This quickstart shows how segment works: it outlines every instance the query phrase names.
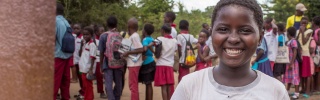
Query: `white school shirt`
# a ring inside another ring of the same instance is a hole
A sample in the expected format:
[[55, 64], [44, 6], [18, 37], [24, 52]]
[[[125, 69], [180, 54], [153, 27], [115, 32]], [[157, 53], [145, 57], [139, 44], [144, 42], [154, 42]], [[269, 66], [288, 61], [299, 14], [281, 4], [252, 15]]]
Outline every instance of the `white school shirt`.
[[210, 50], [209, 55], [212, 56], [216, 54], [213, 48], [212, 39], [210, 36], [207, 41], [206, 42], [206, 43]]
[[179, 34], [177, 37], [177, 41], [179, 45], [180, 46], [181, 46], [182, 53], [181, 51], [182, 54], [180, 58], [179, 63], [184, 63], [185, 57], [185, 52], [186, 42], [186, 38], [188, 41], [190, 36], [190, 41], [192, 44], [196, 44], [198, 41], [193, 35], [182, 33], [184, 34]]
[[275, 61], [276, 59], [277, 54], [278, 50], [278, 35], [273, 34], [273, 30], [269, 31], [271, 32], [266, 32], [266, 34], [264, 36], [266, 40], [268, 48], [268, 57], [270, 61]]
[[[132, 34], [129, 38], [129, 39], [132, 43], [132, 48], [139, 49], [137, 48], [142, 48], [143, 46], [141, 42], [141, 40], [139, 34], [136, 32]], [[130, 59], [132, 58], [127, 57], [126, 61], [127, 59], [127, 66], [130, 67], [140, 67], [142, 65], [143, 61], [141, 56], [140, 56], [137, 62], [134, 62]]]
[[80, 59], [79, 53], [81, 45], [81, 42], [83, 38], [82, 34], [80, 34], [77, 38], [76, 34], [73, 34], [73, 35], [75, 38], [75, 51], [73, 55], [74, 59], [73, 58], [74, 64], [78, 64]]
[[[95, 62], [98, 62], [96, 63], [100, 62], [100, 53], [99, 49], [97, 49], [96, 54], [96, 58]], [[95, 39], [97, 48], [98, 48], [99, 42], [99, 38], [97, 36]]]
[[84, 73], [88, 73], [89, 70], [91, 66], [91, 63], [94, 63], [93, 68], [93, 73], [95, 73], [96, 65], [96, 63], [95, 62], [91, 62], [91, 58], [95, 58], [96, 56], [97, 47], [93, 42], [93, 40], [89, 41], [88, 43], [84, 44], [83, 48], [82, 49], [82, 53], [80, 58], [79, 65], [80, 72]]
[[173, 38], [171, 39], [163, 37], [159, 37], [156, 39], [159, 39], [162, 43], [162, 49], [160, 58], [157, 59], [156, 65], [159, 66], [164, 66], [173, 67], [174, 63], [174, 58], [175, 52], [178, 48], [178, 44], [176, 39]]
[[178, 37], [177, 36], [177, 32], [175, 28], [176, 27], [171, 27], [171, 36], [174, 38]]
[[233, 87], [222, 85], [221, 85], [214, 80], [212, 72], [213, 68], [209, 66], [209, 68], [194, 72], [183, 77], [182, 79], [175, 90], [171, 100], [290, 100], [289, 96], [285, 87], [281, 82], [259, 71], [256, 71], [257, 75], [258, 75], [256, 79], [251, 83], [245, 86], [239, 87]]

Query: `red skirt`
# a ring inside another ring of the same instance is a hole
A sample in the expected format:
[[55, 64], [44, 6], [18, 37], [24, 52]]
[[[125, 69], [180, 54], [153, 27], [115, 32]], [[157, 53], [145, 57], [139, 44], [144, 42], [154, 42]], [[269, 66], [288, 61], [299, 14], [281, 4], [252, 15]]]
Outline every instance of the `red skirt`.
[[206, 63], [204, 63], [200, 62], [202, 63], [197, 63], [196, 66], [195, 72], [196, 71], [207, 68], [207, 67]]
[[173, 67], [165, 66], [156, 66], [156, 70], [154, 80], [154, 86], [170, 85], [173, 85], [174, 83], [174, 76]]
[[302, 58], [303, 62], [302, 60], [301, 76], [304, 77], [308, 77], [312, 76], [311, 71], [311, 65], [310, 60], [311, 58], [307, 56], [303, 56]]

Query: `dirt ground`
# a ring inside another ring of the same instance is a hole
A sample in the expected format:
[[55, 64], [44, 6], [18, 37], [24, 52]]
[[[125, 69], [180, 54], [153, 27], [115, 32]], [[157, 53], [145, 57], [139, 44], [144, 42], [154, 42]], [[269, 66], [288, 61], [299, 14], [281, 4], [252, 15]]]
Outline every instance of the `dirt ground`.
[[[130, 100], [130, 91], [128, 85], [128, 71], [127, 71], [125, 79], [125, 85], [124, 90], [122, 95], [121, 100]], [[80, 83], [71, 83], [70, 90], [71, 100], [77, 100], [72, 96], [78, 94], [78, 90], [80, 89], [79, 84]], [[153, 90], [153, 100], [162, 100], [161, 93], [161, 88], [159, 87], [154, 87]], [[145, 100], [145, 85], [140, 83], [139, 84], [139, 92], [140, 100]], [[304, 96], [300, 95], [300, 99], [298, 100], [320, 100], [320, 95], [313, 95], [309, 98], [307, 99], [302, 97]], [[97, 93], [97, 89], [95, 84], [94, 86], [94, 93], [95, 99], [93, 100], [107, 100], [105, 99], [101, 99], [99, 96], [101, 95]], [[178, 73], [174, 73], [175, 83], [178, 83]], [[192, 70], [191, 68], [191, 72], [195, 71], [194, 70], [194, 66]], [[292, 87], [290, 91], [293, 91], [293, 89]], [[176, 86], [178, 84], [175, 84], [175, 88]]]

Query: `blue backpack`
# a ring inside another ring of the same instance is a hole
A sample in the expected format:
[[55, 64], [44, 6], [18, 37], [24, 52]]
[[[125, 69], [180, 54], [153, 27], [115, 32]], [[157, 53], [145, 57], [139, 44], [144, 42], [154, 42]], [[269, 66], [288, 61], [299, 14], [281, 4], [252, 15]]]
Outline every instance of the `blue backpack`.
[[75, 49], [75, 39], [73, 35], [72, 34], [72, 29], [69, 27], [67, 27], [67, 29], [62, 39], [62, 44], [61, 42], [60, 44], [58, 40], [56, 36], [56, 40], [57, 40], [59, 45], [61, 46], [61, 51], [65, 53], [74, 53]]

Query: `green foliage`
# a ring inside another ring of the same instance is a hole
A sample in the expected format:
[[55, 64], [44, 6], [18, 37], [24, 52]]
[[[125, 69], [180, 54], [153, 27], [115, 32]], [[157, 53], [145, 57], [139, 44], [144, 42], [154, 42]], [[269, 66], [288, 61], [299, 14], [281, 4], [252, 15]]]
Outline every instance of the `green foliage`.
[[[320, 2], [317, 0], [272, 0], [268, 3], [275, 4], [271, 7], [267, 6], [266, 4], [262, 4], [261, 7], [264, 8], [265, 11], [268, 12], [266, 15], [275, 19], [279, 22], [286, 22], [287, 18], [295, 14], [295, 8], [296, 4], [301, 3], [303, 3], [306, 7], [308, 9], [305, 15], [306, 16], [312, 19], [314, 17], [317, 15], [320, 15]], [[271, 13], [271, 11], [274, 11], [274, 13]]]
[[90, 2], [87, 0], [57, 0], [57, 2], [61, 2], [65, 7], [65, 17], [73, 23], [81, 23], [84, 27], [93, 24], [100, 24], [106, 26], [106, 20], [108, 16], [112, 15], [117, 17], [118, 21], [118, 30], [122, 31], [123, 30], [127, 30], [127, 20], [132, 17], [136, 17], [139, 21], [139, 26], [140, 34], [144, 24], [149, 23], [153, 24], [155, 27], [155, 32], [152, 37], [160, 36], [160, 29], [164, 22], [164, 13], [167, 11], [172, 11], [174, 5], [179, 5], [179, 12], [176, 12], [177, 17], [174, 23], [177, 24], [177, 31], [179, 32], [178, 26], [180, 20], [188, 20], [190, 25], [189, 29], [191, 34], [196, 35], [200, 32], [203, 23], [208, 23], [210, 26], [210, 18], [212, 11], [214, 7], [213, 6], [209, 7], [203, 12], [199, 10], [195, 10], [189, 11], [185, 10], [184, 5], [180, 3], [174, 3], [173, 0], [140, 0], [135, 3], [129, 3], [128, 0], [90, 0]]

